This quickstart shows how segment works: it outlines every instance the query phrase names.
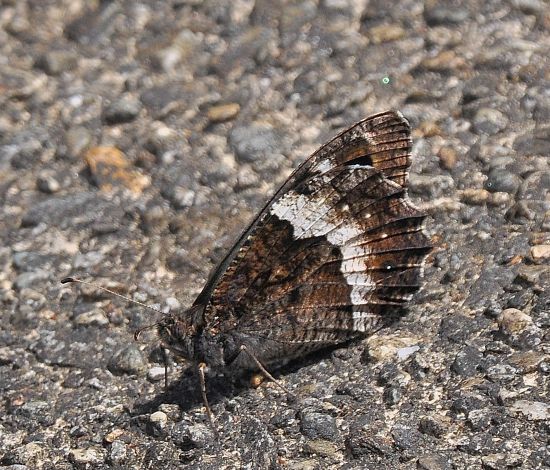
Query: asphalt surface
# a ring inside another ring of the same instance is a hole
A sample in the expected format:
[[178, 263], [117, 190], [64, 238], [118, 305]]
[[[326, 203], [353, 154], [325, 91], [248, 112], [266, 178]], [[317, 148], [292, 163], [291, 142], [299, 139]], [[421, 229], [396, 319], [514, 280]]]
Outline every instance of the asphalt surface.
[[[2, 307], [0, 338], [0, 467], [14, 469], [326, 469], [534, 469], [550, 467], [549, 435], [550, 187], [550, 6], [539, 0], [447, 2], [322, 0], [318, 1], [26, 1], [0, 0], [0, 299]], [[208, 376], [208, 391], [220, 436], [217, 441], [207, 423], [196, 378], [185, 362], [170, 359], [169, 384], [165, 390], [162, 352], [150, 330], [134, 343], [133, 331], [156, 321], [155, 313], [88, 288], [62, 285], [58, 281], [68, 275], [81, 276], [166, 311], [191, 305], [211, 270], [256, 212], [299, 163], [330, 137], [362, 117], [389, 109], [399, 109], [412, 122], [414, 143], [410, 195], [429, 215], [426, 226], [435, 246], [426, 270], [426, 283], [403, 320], [368, 339], [305, 359], [276, 372], [279, 381], [298, 397], [292, 401], [270, 382], [250, 388], [248, 375], [237, 380]]]

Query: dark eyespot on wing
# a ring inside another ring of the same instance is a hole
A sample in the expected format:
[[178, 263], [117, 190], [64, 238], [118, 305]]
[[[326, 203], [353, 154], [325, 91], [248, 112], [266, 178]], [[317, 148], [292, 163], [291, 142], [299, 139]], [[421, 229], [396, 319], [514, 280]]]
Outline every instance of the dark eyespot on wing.
[[401, 113], [390, 111], [366, 119], [356, 124], [338, 136], [313, 155], [317, 161], [311, 169], [325, 171], [330, 167], [358, 164], [371, 166], [382, 172], [384, 176], [403, 187], [407, 186], [408, 169], [411, 161], [411, 155], [412, 141], [410, 137], [410, 125]]

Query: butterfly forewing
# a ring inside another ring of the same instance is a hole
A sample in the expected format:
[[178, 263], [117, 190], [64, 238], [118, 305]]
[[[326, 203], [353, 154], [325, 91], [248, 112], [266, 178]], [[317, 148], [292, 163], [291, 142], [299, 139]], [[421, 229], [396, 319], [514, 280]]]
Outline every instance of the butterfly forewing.
[[204, 323], [213, 333], [230, 331], [246, 341], [264, 341], [259, 359], [268, 363], [291, 358], [330, 344], [335, 344], [372, 331], [399, 313], [401, 307], [420, 286], [423, 260], [431, 247], [422, 231], [423, 215], [408, 202], [406, 190], [411, 144], [408, 122], [398, 113], [387, 112], [366, 119], [342, 133], [310, 157], [288, 180], [245, 232], [215, 273], [196, 302], [205, 304]]
[[408, 121], [397, 111], [388, 111], [370, 116], [342, 132], [320, 148], [295, 171], [267, 204], [241, 236], [214, 271], [200, 295], [196, 298], [195, 305], [206, 305], [221, 279], [231, 275], [231, 267], [238, 264], [248, 250], [247, 246], [252, 233], [268, 213], [268, 208], [286, 192], [316, 174], [341, 165], [349, 164], [356, 160], [360, 163], [372, 166], [401, 186], [406, 186], [411, 147], [410, 128]]

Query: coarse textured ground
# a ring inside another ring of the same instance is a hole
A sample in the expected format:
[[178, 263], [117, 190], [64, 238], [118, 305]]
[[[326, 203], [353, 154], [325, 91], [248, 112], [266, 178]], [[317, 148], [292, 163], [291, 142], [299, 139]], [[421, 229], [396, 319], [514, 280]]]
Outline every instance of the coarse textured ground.
[[[154, 468], [235, 469], [532, 469], [550, 466], [547, 440], [549, 431], [550, 189], [550, 6], [542, 0], [471, 1], [261, 0], [175, 0], [163, 1], [1, 0], [0, 5], [0, 244], [2, 321], [0, 335], [0, 467], [13, 469]], [[411, 198], [428, 212], [427, 229], [436, 247], [428, 265], [425, 289], [416, 296], [406, 319], [365, 341], [318, 355], [278, 372], [279, 380], [299, 397], [292, 402], [271, 383], [255, 388], [214, 376], [207, 382], [221, 438], [217, 444], [206, 421], [196, 380], [184, 363], [172, 363], [169, 388], [163, 388], [163, 356], [151, 333], [135, 344], [132, 331], [155, 321], [154, 313], [91, 290], [59, 285], [59, 278], [78, 274], [165, 310], [189, 306], [216, 262], [263, 203], [299, 163], [328, 138], [356, 120], [387, 109], [400, 109], [414, 126], [414, 159], [411, 171]]]

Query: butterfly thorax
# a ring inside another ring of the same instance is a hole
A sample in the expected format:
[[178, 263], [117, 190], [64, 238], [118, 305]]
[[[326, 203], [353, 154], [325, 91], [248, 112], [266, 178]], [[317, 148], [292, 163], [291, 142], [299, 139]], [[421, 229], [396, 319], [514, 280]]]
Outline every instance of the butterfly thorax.
[[190, 360], [194, 360], [194, 344], [201, 328], [193, 323], [192, 319], [184, 313], [171, 313], [162, 318], [157, 327], [158, 333], [162, 346], [170, 350], [176, 355]]

